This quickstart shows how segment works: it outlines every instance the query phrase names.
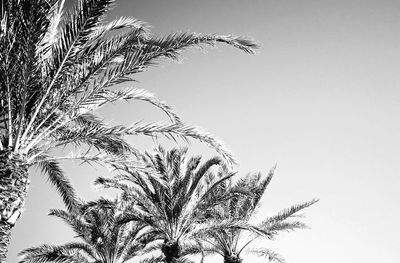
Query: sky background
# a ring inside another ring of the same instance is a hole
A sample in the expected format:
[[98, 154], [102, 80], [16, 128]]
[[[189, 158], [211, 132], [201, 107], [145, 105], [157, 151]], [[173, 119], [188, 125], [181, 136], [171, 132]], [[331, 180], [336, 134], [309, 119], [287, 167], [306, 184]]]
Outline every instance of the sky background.
[[[257, 40], [262, 46], [254, 57], [227, 46], [191, 50], [183, 53], [182, 63], [164, 62], [158, 67], [137, 76], [139, 82], [134, 85], [151, 91], [174, 107], [184, 121], [202, 127], [223, 139], [232, 149], [240, 163], [237, 169], [241, 175], [251, 171], [267, 171], [277, 162], [275, 176], [262, 201], [259, 217], [266, 216], [290, 205], [317, 197], [320, 202], [305, 210], [305, 221], [312, 229], [281, 234], [276, 241], [258, 242], [258, 244], [272, 248], [284, 256], [289, 263], [377, 262], [398, 263], [400, 220], [399, 201], [400, 175], [400, 77], [400, 1], [314, 0], [250, 0], [246, 1], [232, 0], [163, 0], [120, 1], [109, 17], [132, 16], [152, 24], [153, 33], [160, 35], [178, 31], [242, 35]], [[33, 168], [29, 196], [22, 218], [14, 229], [8, 262], [17, 262], [17, 252], [27, 247], [43, 243], [60, 244], [71, 240], [74, 233], [60, 220], [46, 215], [49, 209], [63, 207], [56, 192], [37, 171]], [[132, 123], [140, 119], [149, 120], [166, 119], [163, 114], [146, 103], [121, 103], [104, 109], [100, 113], [113, 123]], [[103, 193], [90, 185], [98, 175], [107, 175], [106, 169], [67, 162], [64, 167], [80, 195], [90, 200]], [[192, 142], [192, 152], [210, 157], [216, 153], [199, 143]], [[139, 147], [147, 147], [152, 144], [147, 137], [133, 137], [129, 140]], [[244, 255], [245, 262], [266, 262]]]

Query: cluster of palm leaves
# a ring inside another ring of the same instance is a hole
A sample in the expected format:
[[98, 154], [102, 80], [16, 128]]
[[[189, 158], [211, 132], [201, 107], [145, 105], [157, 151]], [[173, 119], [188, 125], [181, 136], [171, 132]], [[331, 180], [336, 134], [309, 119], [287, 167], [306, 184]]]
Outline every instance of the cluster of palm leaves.
[[129, 207], [121, 207], [122, 203], [115, 200], [101, 199], [91, 202], [81, 202], [75, 207], [71, 207], [66, 210], [55, 209], [50, 211], [50, 215], [60, 218], [66, 222], [77, 234], [82, 240], [82, 242], [71, 242], [61, 246], [48, 245], [44, 245], [23, 251], [24, 259], [20, 262], [80, 262], [84, 263], [89, 262], [125, 262], [136, 256], [145, 247], [152, 237], [148, 235], [149, 231], [144, 223], [136, 222], [125, 222], [122, 211]]
[[[107, 21], [107, 13], [113, 6], [115, 0], [77, 0], [71, 9], [64, 8], [64, 0], [3, 0], [1, 4], [0, 35], [0, 263], [5, 263], [12, 229], [22, 213], [29, 184], [29, 168], [36, 165], [56, 188], [66, 206], [67, 211], [53, 211], [52, 214], [62, 218], [70, 224], [85, 243], [72, 243], [61, 247], [47, 246], [32, 249], [23, 254], [26, 262], [45, 262], [39, 257], [46, 254], [51, 262], [123, 262], [160, 246], [165, 261], [184, 260], [184, 255], [207, 250], [202, 240], [207, 229], [223, 229], [227, 231], [251, 231], [260, 235], [272, 235], [266, 228], [277, 225], [268, 221], [259, 226], [249, 225], [244, 219], [228, 218], [221, 220], [217, 215], [226, 201], [246, 194], [238, 187], [224, 188], [232, 179], [233, 173], [227, 172], [236, 161], [231, 152], [215, 137], [182, 121], [172, 107], [146, 90], [133, 88], [136, 74], [147, 70], [164, 59], [175, 60], [183, 50], [201, 45], [214, 45], [219, 42], [229, 45], [251, 54], [258, 45], [242, 37], [180, 33], [157, 37], [151, 33], [146, 23], [130, 17], [122, 17], [111, 21]], [[123, 194], [116, 200], [100, 200], [96, 202], [84, 202], [77, 197], [73, 188], [61, 167], [60, 160], [74, 159], [108, 165], [121, 173], [113, 179], [100, 178], [95, 183], [122, 190]], [[200, 161], [199, 157], [190, 158], [182, 169], [185, 153], [180, 150], [168, 152], [159, 149], [155, 156], [141, 154], [140, 150], [125, 140], [128, 135], [163, 136], [174, 140], [178, 138], [199, 140], [215, 150], [220, 157], [211, 159], [198, 168]], [[96, 112], [107, 104], [125, 101], [139, 100], [147, 102], [164, 112], [168, 118], [168, 122], [136, 122], [130, 126], [110, 126]], [[215, 175], [207, 171], [213, 166], [220, 166], [225, 171]], [[72, 149], [71, 153], [63, 154], [63, 149]]]
[[[273, 169], [265, 178], [259, 173], [236, 179], [236, 173], [230, 171], [223, 160], [217, 157], [201, 162], [201, 156], [188, 157], [187, 148], [167, 150], [159, 146], [153, 154], [147, 153], [142, 156], [142, 161], [146, 164], [144, 169], [138, 170], [128, 166], [120, 169], [120, 173], [112, 178], [98, 178], [95, 183], [107, 188], [119, 189], [118, 199], [112, 200], [100, 199], [94, 202], [80, 202], [66, 211], [60, 210], [51, 210], [50, 214], [61, 218], [69, 224], [84, 243], [74, 242], [59, 246], [44, 245], [27, 249], [21, 252], [21, 263], [50, 262], [88, 262], [116, 263], [125, 262], [133, 258], [141, 262], [193, 262], [189, 256], [197, 254], [203, 258], [211, 254], [219, 254], [229, 263], [241, 262], [240, 254], [251, 242], [258, 238], [271, 239], [282, 231], [287, 231], [306, 227], [304, 223], [294, 220], [296, 213], [316, 202], [315, 200], [295, 205], [257, 223], [251, 223], [250, 219], [256, 210], [263, 194], [273, 175]], [[282, 257], [265, 247], [249, 250], [266, 257], [271, 261], [284, 262]], [[238, 247], [239, 240], [250, 238], [243, 247]]]

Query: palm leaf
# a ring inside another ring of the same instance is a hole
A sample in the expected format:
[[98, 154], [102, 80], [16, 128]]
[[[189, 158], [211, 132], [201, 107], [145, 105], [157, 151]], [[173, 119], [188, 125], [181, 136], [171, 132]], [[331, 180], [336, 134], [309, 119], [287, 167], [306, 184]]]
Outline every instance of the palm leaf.
[[284, 263], [286, 262], [284, 258], [282, 256], [275, 252], [269, 249], [263, 248], [259, 248], [257, 249], [253, 249], [249, 250], [249, 253], [255, 254], [259, 256], [259, 257], [263, 257], [267, 259], [269, 262]]
[[81, 255], [67, 250], [60, 246], [41, 245], [41, 246], [26, 249], [20, 252], [19, 255], [22, 259], [18, 263], [43, 263], [47, 262], [56, 263], [78, 263], [80, 262], [85, 263], [89, 263], [89, 261]]
[[260, 226], [265, 227], [272, 225], [277, 222], [281, 222], [291, 217], [296, 213], [318, 202], [318, 199], [313, 199], [313, 200], [294, 205], [289, 208], [283, 210], [277, 214], [264, 220], [260, 225]]
[[68, 179], [64, 174], [63, 170], [60, 168], [59, 163], [53, 160], [49, 160], [44, 158], [44, 156], [42, 156], [36, 160], [35, 160], [41, 169], [44, 174], [47, 174], [47, 177], [51, 184], [55, 186], [68, 210], [73, 210], [79, 208], [79, 202], [74, 189]]

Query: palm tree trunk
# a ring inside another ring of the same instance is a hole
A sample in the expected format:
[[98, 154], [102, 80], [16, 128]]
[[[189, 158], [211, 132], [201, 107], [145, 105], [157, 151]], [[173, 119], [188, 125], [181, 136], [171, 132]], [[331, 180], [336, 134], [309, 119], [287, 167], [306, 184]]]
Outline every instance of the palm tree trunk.
[[24, 158], [9, 151], [0, 151], [0, 263], [6, 263], [6, 258], [11, 235], [11, 230], [20, 216], [26, 196], [28, 185], [29, 183], [27, 166]]
[[164, 242], [161, 249], [165, 257], [165, 262], [168, 263], [174, 263], [179, 259], [181, 250], [178, 242], [174, 240], [164, 240]]
[[5, 263], [8, 250], [8, 246], [10, 242], [11, 232], [11, 226], [1, 220], [0, 223], [0, 261], [1, 263]]
[[242, 263], [242, 259], [238, 256], [226, 254], [224, 256], [224, 263]]

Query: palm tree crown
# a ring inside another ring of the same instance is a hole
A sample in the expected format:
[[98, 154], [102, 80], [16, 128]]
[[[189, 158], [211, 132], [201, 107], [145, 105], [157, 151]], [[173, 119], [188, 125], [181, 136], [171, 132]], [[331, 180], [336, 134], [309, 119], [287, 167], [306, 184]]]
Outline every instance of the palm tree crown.
[[[0, 41], [2, 62], [1, 69], [0, 110], [1, 130], [0, 151], [7, 149], [26, 157], [27, 161], [32, 162], [55, 147], [73, 143], [87, 144], [110, 153], [121, 153], [122, 149], [130, 148], [120, 137], [125, 134], [145, 134], [149, 135], [159, 132], [164, 132], [180, 136], [201, 137], [182, 128], [176, 132], [168, 125], [139, 123], [130, 127], [116, 127], [108, 128], [92, 112], [108, 103], [123, 100], [137, 99], [147, 101], [160, 108], [167, 113], [174, 125], [182, 124], [179, 118], [168, 105], [158, 100], [146, 91], [131, 88], [127, 89], [110, 89], [113, 85], [133, 81], [132, 75], [145, 70], [162, 58], [176, 59], [181, 50], [195, 45], [222, 42], [232, 45], [250, 53], [255, 44], [241, 38], [211, 35], [201, 35], [188, 33], [174, 34], [159, 38], [151, 36], [145, 23], [132, 18], [121, 18], [108, 23], [103, 22], [113, 0], [80, 0], [75, 8], [68, 14], [64, 16], [62, 6], [64, 1], [7, 1], [5, 14], [1, 22]], [[207, 143], [213, 144], [210, 138]]]
[[71, 227], [82, 242], [72, 242], [62, 245], [43, 245], [26, 249], [20, 253], [21, 258], [20, 263], [49, 262], [56, 263], [60, 262], [69, 263], [124, 263], [135, 257], [139, 257], [147, 244], [151, 242], [153, 237], [150, 233], [148, 227], [143, 223], [132, 221], [128, 222], [124, 220], [124, 210], [132, 209], [124, 203], [117, 199], [113, 200], [109, 200], [102, 198], [95, 201], [81, 203], [78, 208], [63, 210], [57, 209], [51, 210], [50, 214], [62, 219]]
[[267, 217], [260, 223], [256, 224], [252, 222], [253, 217], [260, 205], [260, 201], [273, 176], [275, 168], [272, 168], [266, 177], [263, 177], [261, 173], [249, 174], [235, 182], [230, 181], [229, 183], [219, 186], [217, 195], [221, 195], [226, 192], [232, 192], [236, 193], [233, 197], [218, 205], [213, 207], [209, 215], [218, 220], [224, 220], [228, 219], [235, 220], [242, 220], [256, 227], [253, 228], [263, 231], [247, 231], [250, 229], [229, 229], [223, 228], [208, 232], [205, 238], [202, 238], [208, 246], [204, 250], [209, 254], [215, 253], [224, 256], [224, 263], [238, 263], [242, 262], [241, 253], [246, 250], [249, 252], [265, 257], [270, 261], [274, 261], [280, 263], [284, 262], [283, 257], [269, 249], [264, 247], [250, 249], [247, 247], [257, 239], [262, 238], [273, 239], [279, 232], [305, 228], [306, 224], [296, 220], [291, 220], [299, 211], [314, 204], [318, 200], [313, 200], [295, 205], [288, 208], [271, 217]]
[[147, 165], [146, 170], [136, 170], [126, 167], [123, 173], [112, 179], [102, 178], [97, 179], [96, 183], [108, 187], [112, 187], [122, 190], [127, 199], [131, 199], [140, 208], [127, 217], [135, 220], [144, 222], [153, 228], [154, 233], [158, 234], [163, 242], [159, 247], [163, 253], [166, 262], [174, 262], [188, 253], [198, 252], [199, 244], [199, 236], [214, 229], [234, 227], [247, 227], [232, 220], [215, 220], [209, 217], [205, 211], [209, 211], [214, 206], [228, 199], [229, 195], [215, 195], [215, 191], [218, 187], [235, 174], [231, 172], [226, 174], [212, 170], [213, 166], [225, 170], [223, 161], [217, 157], [209, 159], [200, 165], [201, 156], [187, 157], [187, 148], [166, 150], [159, 146], [153, 155], [147, 153], [142, 159]]

